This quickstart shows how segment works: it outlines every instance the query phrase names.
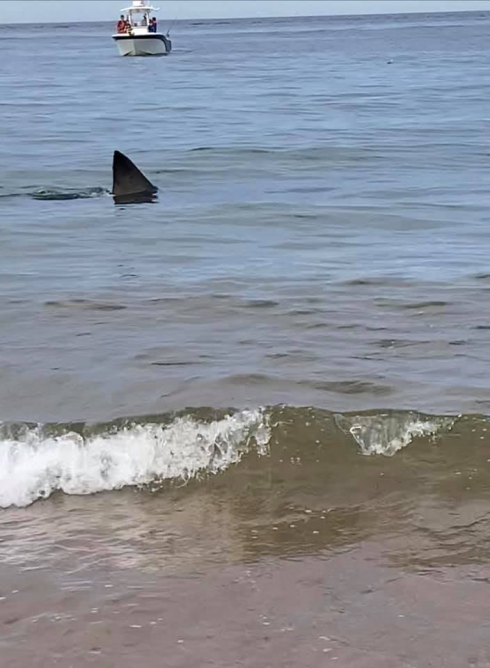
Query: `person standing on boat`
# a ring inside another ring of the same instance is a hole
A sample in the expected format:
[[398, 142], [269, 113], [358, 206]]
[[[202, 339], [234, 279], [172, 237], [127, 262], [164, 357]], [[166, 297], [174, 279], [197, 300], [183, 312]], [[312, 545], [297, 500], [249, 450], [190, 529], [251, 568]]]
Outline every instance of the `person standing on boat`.
[[125, 33], [127, 28], [126, 27], [126, 21], [124, 17], [124, 15], [121, 15], [119, 20], [117, 24], [117, 32], [118, 34]]
[[156, 33], [157, 31], [157, 22], [156, 17], [152, 17], [151, 21], [150, 19], [150, 24], [148, 30], [149, 32]]

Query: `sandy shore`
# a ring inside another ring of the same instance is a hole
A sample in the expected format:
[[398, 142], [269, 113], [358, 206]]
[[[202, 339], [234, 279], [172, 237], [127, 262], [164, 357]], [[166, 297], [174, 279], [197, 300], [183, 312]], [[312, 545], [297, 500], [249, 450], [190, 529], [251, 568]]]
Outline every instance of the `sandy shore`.
[[90, 579], [78, 580], [76, 573], [60, 575], [52, 571], [21, 572], [17, 567], [2, 566], [0, 613], [2, 664], [11, 668], [62, 666], [70, 668], [128, 666], [183, 668], [194, 666], [265, 668], [314, 668], [331, 665], [360, 668], [453, 668], [490, 666], [489, 569], [485, 567], [462, 567], [433, 571], [409, 573], [383, 565], [384, 544], [370, 542], [351, 551], [328, 558], [303, 558], [291, 561], [269, 558], [245, 565], [233, 565], [223, 569], [214, 568], [180, 577], [161, 577], [134, 571], [92, 572]]

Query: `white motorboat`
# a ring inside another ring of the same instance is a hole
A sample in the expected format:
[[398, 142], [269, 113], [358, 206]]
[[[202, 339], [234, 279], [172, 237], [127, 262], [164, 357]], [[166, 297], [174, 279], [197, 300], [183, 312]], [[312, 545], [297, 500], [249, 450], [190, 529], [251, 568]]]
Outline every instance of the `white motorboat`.
[[121, 56], [137, 56], [168, 55], [173, 47], [169, 37], [157, 31], [156, 19], [151, 17], [151, 13], [160, 9], [145, 4], [145, 0], [133, 0], [132, 6], [121, 10], [122, 14], [121, 19], [118, 23], [118, 32], [111, 36], [116, 42]]

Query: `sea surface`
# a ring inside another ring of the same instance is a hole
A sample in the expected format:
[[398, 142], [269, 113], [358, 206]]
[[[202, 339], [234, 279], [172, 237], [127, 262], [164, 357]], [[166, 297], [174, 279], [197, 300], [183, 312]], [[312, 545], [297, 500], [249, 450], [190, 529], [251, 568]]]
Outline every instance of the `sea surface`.
[[[120, 58], [108, 24], [1, 26], [0, 112], [0, 656], [8, 668], [156, 667], [341, 668], [481, 668], [490, 666], [490, 13], [186, 22], [160, 19], [160, 28], [170, 30], [174, 51], [164, 58]], [[117, 149], [128, 155], [160, 189], [156, 203], [116, 206], [110, 194], [112, 154]]]

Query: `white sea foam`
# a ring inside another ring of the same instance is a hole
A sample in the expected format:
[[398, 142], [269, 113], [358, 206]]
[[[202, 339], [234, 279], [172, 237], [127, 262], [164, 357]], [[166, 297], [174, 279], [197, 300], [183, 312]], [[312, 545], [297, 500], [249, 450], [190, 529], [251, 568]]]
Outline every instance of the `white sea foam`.
[[345, 432], [350, 433], [360, 447], [362, 454], [367, 455], [379, 455], [392, 456], [412, 442], [414, 438], [435, 436], [439, 431], [451, 429], [455, 422], [454, 418], [437, 417], [429, 418], [411, 413], [403, 414], [399, 413], [353, 416], [335, 415], [337, 425]]
[[266, 416], [261, 410], [240, 412], [209, 423], [198, 421], [190, 417], [178, 418], [168, 425], [154, 424], [133, 425], [112, 433], [107, 433], [85, 438], [74, 432], [69, 432], [59, 436], [47, 436], [44, 429], [40, 427], [25, 430], [21, 437], [0, 439], [0, 507], [26, 506], [41, 498], [47, 498], [58, 489], [67, 494], [81, 495], [148, 484], [155, 480], [174, 479], [188, 480], [200, 472], [217, 473], [238, 462], [254, 442], [260, 454], [267, 454], [270, 434]]

